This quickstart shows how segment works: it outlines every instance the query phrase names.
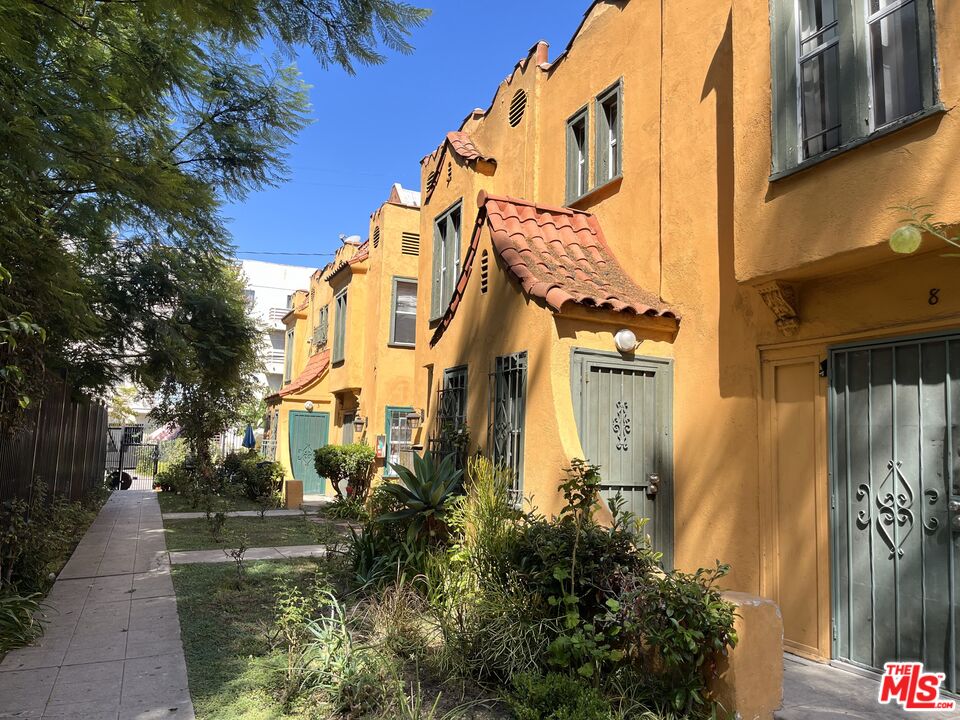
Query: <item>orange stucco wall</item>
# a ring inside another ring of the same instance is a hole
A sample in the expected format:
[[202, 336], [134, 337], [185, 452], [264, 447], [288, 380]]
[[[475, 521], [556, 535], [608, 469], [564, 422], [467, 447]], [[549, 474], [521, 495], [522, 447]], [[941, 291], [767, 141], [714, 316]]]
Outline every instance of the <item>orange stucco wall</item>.
[[[450, 151], [433, 153], [422, 161], [420, 292], [415, 385], [420, 404], [431, 409], [420, 439], [428, 438], [436, 409], [433, 400], [445, 368], [469, 364], [468, 421], [474, 446], [488, 449], [489, 375], [495, 356], [526, 349], [529, 353], [524, 489], [544, 511], [557, 509], [556, 483], [571, 458], [582, 455], [570, 393], [570, 351], [576, 347], [613, 351], [612, 334], [620, 327], [633, 327], [629, 318], [564, 319], [530, 298], [498, 265], [485, 229], [478, 249], [491, 252], [490, 291], [481, 296], [476, 267], [453, 322], [435, 347], [428, 345], [435, 328], [429, 321], [432, 260], [429, 248], [435, 218], [459, 198], [463, 201], [462, 258], [472, 233], [479, 189], [553, 205], [565, 204], [565, 120], [620, 78], [623, 84], [623, 176], [577, 201], [573, 207], [595, 213], [618, 260], [638, 285], [654, 292], [683, 318], [675, 337], [638, 326], [639, 354], [673, 358], [674, 557], [677, 566], [690, 570], [721, 559], [732, 564], [729, 588], [772, 596], [794, 616], [784, 618], [788, 645], [813, 657], [829, 657], [829, 529], [826, 525], [825, 381], [802, 373], [782, 374], [783, 381], [805, 385], [810, 404], [779, 431], [769, 422], [773, 399], [764, 393], [765, 367], [779, 357], [823, 358], [830, 346], [844, 340], [960, 327], [960, 297], [955, 268], [934, 253], [907, 258], [894, 256], [884, 244], [899, 216], [888, 208], [922, 195], [952, 221], [959, 184], [947, 170], [958, 132], [949, 113], [923, 121], [782, 180], [770, 182], [770, 33], [767, 3], [691, 0], [610, 2], [596, 3], [567, 52], [548, 63], [545, 47], [535, 47], [500, 86], [489, 109], [469, 115], [462, 128], [495, 163], [467, 162]], [[941, 97], [948, 108], [956, 104], [960, 81], [949, 74], [960, 58], [960, 37], [948, 31], [960, 22], [960, 7], [937, 3]], [[773, 277], [796, 283], [799, 327], [794, 336], [784, 336], [755, 286]], [[813, 543], [788, 582], [779, 583], [778, 538]], [[769, 490], [779, 482], [804, 514], [805, 522], [791, 525]], [[521, 87], [529, 95], [525, 117], [516, 128], [506, 121], [511, 99]], [[774, 458], [786, 439], [793, 455], [783, 474]], [[811, 439], [809, 447], [789, 443], [789, 431]], [[939, 304], [928, 304], [930, 288], [941, 288]], [[438, 171], [439, 181], [430, 195], [427, 181]], [[595, 123], [590, 111], [591, 154]]]

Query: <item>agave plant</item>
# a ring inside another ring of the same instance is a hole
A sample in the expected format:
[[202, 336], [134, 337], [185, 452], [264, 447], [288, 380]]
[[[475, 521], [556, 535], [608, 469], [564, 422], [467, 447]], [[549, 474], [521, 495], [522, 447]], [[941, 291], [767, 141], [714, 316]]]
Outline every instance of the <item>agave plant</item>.
[[445, 530], [444, 514], [448, 501], [461, 491], [463, 478], [462, 470], [455, 469], [455, 457], [450, 453], [438, 462], [429, 450], [422, 457], [414, 454], [413, 469], [398, 465], [392, 465], [400, 481], [383, 484], [382, 489], [402, 506], [399, 510], [381, 515], [376, 519], [380, 522], [410, 520], [410, 530], [418, 535], [425, 533], [431, 538]]

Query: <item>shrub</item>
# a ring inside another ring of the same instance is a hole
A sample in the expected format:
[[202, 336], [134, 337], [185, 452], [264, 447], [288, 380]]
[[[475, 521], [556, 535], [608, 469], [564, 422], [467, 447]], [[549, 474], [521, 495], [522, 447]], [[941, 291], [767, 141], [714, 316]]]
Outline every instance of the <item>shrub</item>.
[[512, 687], [507, 696], [507, 701], [517, 720], [611, 720], [611, 710], [608, 702], [599, 692], [571, 676], [555, 673], [551, 673], [544, 676], [532, 674], [520, 674], [513, 678]]
[[611, 619], [612, 623], [624, 628], [624, 642], [629, 646], [651, 696], [664, 699], [678, 712], [690, 713], [708, 710], [710, 703], [707, 693], [708, 683], [717, 675], [717, 659], [737, 644], [738, 639], [733, 627], [734, 607], [724, 600], [714, 585], [729, 572], [729, 566], [718, 563], [714, 569], [700, 569], [691, 574], [675, 571], [629, 579], [617, 602], [617, 611]]
[[45, 591], [49, 586], [51, 573], [55, 573], [66, 561], [72, 548], [95, 517], [99, 507], [99, 498], [93, 494], [85, 501], [73, 502], [60, 498], [48, 499], [46, 483], [39, 478], [34, 484], [28, 500], [14, 499], [0, 503], [0, 587], [6, 586], [27, 594]]
[[376, 522], [400, 521], [408, 524], [410, 532], [426, 542], [434, 542], [445, 538], [447, 529], [445, 517], [449, 502], [461, 492], [463, 471], [455, 469], [455, 461], [453, 455], [448, 455], [438, 462], [428, 450], [422, 457], [414, 454], [414, 466], [412, 470], [403, 466], [394, 466], [401, 482], [395, 483], [384, 483], [381, 487], [383, 492], [392, 497], [400, 507], [375, 519]]
[[252, 501], [264, 503], [272, 507], [276, 506], [275, 497], [281, 489], [282, 480], [284, 475], [283, 468], [279, 463], [262, 460], [254, 451], [233, 452], [225, 456], [218, 467], [217, 474], [220, 479], [218, 491], [244, 496]]
[[327, 445], [315, 450], [315, 469], [321, 477], [329, 479], [338, 498], [343, 498], [340, 486], [346, 484], [347, 496], [365, 503], [369, 490], [375, 453], [372, 447], [362, 443], [345, 445]]
[[165, 492], [177, 493], [186, 495], [189, 491], [193, 481], [192, 475], [188, 471], [183, 462], [171, 464], [164, 470], [157, 473], [153, 484], [155, 488]]
[[23, 595], [10, 591], [0, 592], [0, 654], [15, 648], [28, 645], [42, 633], [40, 597], [38, 593]]
[[329, 518], [339, 520], [356, 520], [363, 521], [368, 520], [370, 516], [363, 502], [355, 498], [349, 497], [345, 498], [338, 498], [322, 508], [322, 514]]

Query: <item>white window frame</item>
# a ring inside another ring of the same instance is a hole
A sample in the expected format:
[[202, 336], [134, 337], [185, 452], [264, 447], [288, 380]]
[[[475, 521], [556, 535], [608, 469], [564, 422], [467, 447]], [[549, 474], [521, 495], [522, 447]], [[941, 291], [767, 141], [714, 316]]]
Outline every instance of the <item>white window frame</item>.
[[[411, 342], [397, 340], [397, 320], [399, 315], [412, 315], [415, 323], [417, 313], [416, 306], [418, 298], [418, 283], [416, 278], [397, 276], [392, 277], [392, 287], [389, 340], [388, 344], [391, 346], [409, 348], [415, 347], [416, 341], [415, 337]], [[399, 287], [401, 284], [412, 285], [414, 290], [414, 307], [413, 312], [400, 312], [398, 303], [399, 293]]]

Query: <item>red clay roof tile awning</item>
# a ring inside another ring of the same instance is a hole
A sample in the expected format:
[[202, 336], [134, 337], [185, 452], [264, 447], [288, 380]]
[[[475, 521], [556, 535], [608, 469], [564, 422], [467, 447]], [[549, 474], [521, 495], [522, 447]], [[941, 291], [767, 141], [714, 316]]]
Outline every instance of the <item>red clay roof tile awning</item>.
[[329, 367], [331, 354], [328, 348], [310, 357], [303, 371], [290, 383], [277, 393], [267, 398], [267, 402], [299, 393], [308, 388], [319, 379], [320, 379]]
[[649, 316], [676, 318], [676, 314], [664, 306], [654, 293], [639, 288], [623, 270], [606, 241], [600, 223], [595, 215], [568, 208], [537, 205], [524, 200], [488, 195], [482, 191], [478, 201], [485, 210], [493, 244], [506, 265], [521, 283], [525, 291], [532, 296], [541, 298], [556, 312], [561, 312], [564, 305], [571, 302], [590, 307]]
[[484, 225], [489, 228], [492, 244], [507, 269], [519, 282], [528, 295], [542, 300], [554, 313], [562, 313], [568, 303], [590, 308], [640, 316], [678, 319], [677, 314], [662, 303], [655, 293], [639, 288], [622, 268], [606, 241], [598, 219], [595, 215], [569, 208], [540, 205], [521, 199], [491, 195], [482, 190], [478, 198], [479, 212], [471, 245], [468, 249], [453, 297], [431, 341], [434, 345], [440, 338], [457, 310], [469, 279], [481, 231]]
[[454, 131], [448, 133], [446, 138], [453, 150], [461, 157], [468, 161], [473, 161], [480, 160], [488, 162], [495, 162], [494, 158], [483, 154], [469, 134], [462, 131]]

